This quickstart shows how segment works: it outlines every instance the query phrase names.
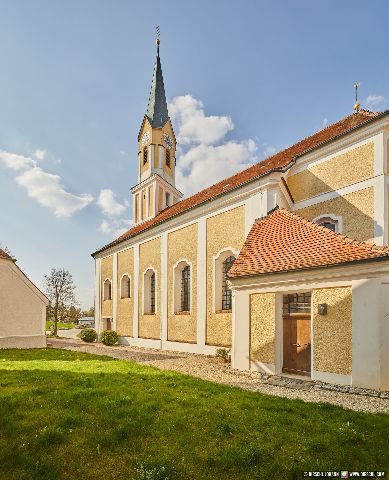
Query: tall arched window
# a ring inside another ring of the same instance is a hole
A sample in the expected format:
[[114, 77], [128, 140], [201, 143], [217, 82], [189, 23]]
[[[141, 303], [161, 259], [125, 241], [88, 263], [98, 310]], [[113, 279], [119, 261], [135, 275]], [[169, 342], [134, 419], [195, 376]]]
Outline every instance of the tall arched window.
[[120, 284], [121, 292], [121, 298], [130, 298], [131, 296], [131, 283], [129, 275], [126, 274], [122, 276], [121, 281], [121, 286]]
[[237, 252], [231, 248], [227, 248], [218, 253], [218, 255], [214, 257], [213, 296], [213, 311], [216, 312], [230, 311], [232, 308], [232, 293], [227, 284], [227, 274], [235, 260], [237, 255]]
[[183, 259], [178, 261], [175, 265], [173, 271], [174, 281], [173, 310], [176, 313], [191, 313], [191, 264], [187, 259]]
[[222, 310], [232, 310], [232, 293], [230, 289], [227, 284], [227, 274], [229, 270], [234, 262], [236, 258], [233, 256], [229, 256], [224, 260], [223, 265], [222, 289]]
[[144, 314], [156, 314], [156, 276], [155, 272], [151, 267], [144, 273], [143, 288], [143, 310]]
[[150, 313], [154, 314], [155, 312], [155, 273], [153, 272], [150, 278]]
[[182, 269], [181, 276], [181, 311], [189, 311], [190, 309], [190, 266], [188, 265]]
[[112, 298], [112, 285], [110, 280], [108, 279], [107, 278], [104, 282], [103, 291], [103, 299], [106, 300], [111, 300]]

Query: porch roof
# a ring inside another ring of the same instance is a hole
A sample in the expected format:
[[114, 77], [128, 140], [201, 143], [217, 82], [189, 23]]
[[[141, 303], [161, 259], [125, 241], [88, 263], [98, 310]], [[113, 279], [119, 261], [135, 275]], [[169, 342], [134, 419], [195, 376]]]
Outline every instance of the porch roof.
[[277, 273], [359, 262], [389, 259], [389, 248], [376, 246], [365, 242], [359, 242], [322, 226], [318, 225], [284, 209], [277, 209], [264, 218], [256, 221], [253, 225], [238, 257], [227, 275], [232, 278], [264, 274]]

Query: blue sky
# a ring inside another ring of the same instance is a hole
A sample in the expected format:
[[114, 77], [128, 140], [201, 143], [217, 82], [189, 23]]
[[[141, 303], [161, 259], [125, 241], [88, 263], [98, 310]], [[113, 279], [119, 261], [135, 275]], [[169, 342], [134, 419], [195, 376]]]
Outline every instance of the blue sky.
[[92, 306], [94, 265], [90, 253], [111, 240], [121, 230], [128, 227], [132, 218], [130, 188], [137, 182], [137, 134], [146, 109], [155, 55], [155, 24], [161, 27], [161, 56], [166, 90], [180, 146], [178, 162], [178, 188], [189, 194], [274, 152], [351, 113], [354, 99], [353, 82], [361, 81], [362, 106], [380, 110], [389, 108], [389, 64], [387, 60], [387, 24], [389, 4], [384, 1], [233, 1], [117, 1], [0, 0], [2, 23], [0, 31], [0, 153], [1, 245], [10, 247], [22, 269], [39, 285], [51, 267], [65, 267], [71, 271], [78, 288], [77, 295], [82, 307]]

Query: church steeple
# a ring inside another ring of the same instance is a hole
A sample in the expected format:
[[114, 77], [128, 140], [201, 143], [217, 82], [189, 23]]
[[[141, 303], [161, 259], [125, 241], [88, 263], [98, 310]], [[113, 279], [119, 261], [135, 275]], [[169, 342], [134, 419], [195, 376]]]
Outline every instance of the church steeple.
[[[157, 55], [153, 73], [152, 81], [148, 105], [146, 114], [153, 128], [162, 128], [163, 126], [169, 119], [167, 104], [164, 85], [162, 70], [159, 52], [159, 43], [157, 45]], [[159, 42], [159, 39], [156, 41]]]
[[176, 147], [176, 141], [172, 125], [169, 117], [164, 84], [159, 50], [160, 42], [158, 37], [157, 42], [157, 54], [153, 74], [150, 94], [146, 113], [144, 117], [138, 137], [138, 164], [139, 172], [137, 185], [132, 188], [134, 211], [134, 221], [135, 225], [154, 217], [162, 210], [174, 204], [183, 196], [175, 187], [175, 173], [176, 161], [175, 157]]

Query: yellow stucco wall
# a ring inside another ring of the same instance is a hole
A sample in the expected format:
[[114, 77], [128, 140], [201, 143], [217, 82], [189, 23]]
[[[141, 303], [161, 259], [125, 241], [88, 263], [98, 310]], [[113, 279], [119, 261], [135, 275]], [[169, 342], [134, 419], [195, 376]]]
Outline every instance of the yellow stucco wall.
[[102, 316], [105, 317], [112, 317], [113, 311], [112, 300], [104, 300], [104, 283], [105, 279], [109, 278], [112, 283], [112, 294], [114, 294], [113, 289], [113, 256], [109, 256], [101, 259], [101, 294]]
[[141, 211], [141, 216], [142, 220], [146, 218], [146, 191], [144, 188], [141, 192], [141, 202], [142, 206]]
[[275, 315], [275, 293], [266, 293], [262, 294], [254, 294], [250, 295], [250, 360], [265, 363], [275, 364], [275, 324], [276, 320]]
[[[133, 293], [134, 289], [133, 280], [134, 276], [133, 261], [133, 248], [129, 249], [118, 253], [117, 290], [117, 334], [123, 336], [133, 336]], [[130, 277], [130, 298], [121, 298], [121, 279], [124, 274], [128, 274]]]
[[307, 199], [323, 193], [328, 192], [370, 178], [374, 176], [374, 143], [370, 142], [353, 149], [348, 152], [334, 157], [317, 165], [309, 166], [303, 171], [293, 175], [288, 176], [287, 183], [295, 202]]
[[[197, 242], [197, 224], [196, 224], [174, 231], [168, 235], [168, 340], [181, 342], [196, 343], [197, 339]], [[175, 314], [174, 309], [174, 293], [173, 289], [174, 277], [174, 265], [182, 259], [185, 259], [192, 264], [191, 273], [191, 301], [192, 309], [190, 315], [179, 314]]]
[[343, 222], [343, 231], [342, 233], [358, 240], [373, 243], [374, 237], [374, 188], [371, 187], [347, 194], [343, 197], [338, 197], [334, 199], [323, 202], [295, 211], [295, 213], [307, 219], [312, 220], [322, 214], [334, 214], [338, 216], [342, 216]]
[[387, 173], [389, 176], [389, 140], [387, 140], [387, 156], [386, 160], [387, 164]]
[[158, 187], [158, 211], [160, 211], [162, 210], [163, 200], [163, 189], [160, 187]]
[[[337, 288], [317, 289], [313, 290], [313, 360], [314, 370], [324, 372], [328, 372], [346, 375], [351, 375], [352, 367], [352, 287], [341, 287]], [[318, 304], [325, 303], [329, 306], [327, 315], [318, 315]]]
[[[160, 339], [161, 335], [161, 270], [160, 266], [161, 250], [161, 246], [160, 237], [155, 239], [141, 244], [139, 248], [139, 331], [139, 337], [144, 338]], [[143, 314], [143, 279], [144, 273], [150, 266], [156, 271], [156, 313], [151, 315], [149, 314]]]
[[207, 310], [206, 333], [206, 343], [210, 345], [231, 347], [232, 338], [232, 314], [227, 312], [217, 313], [213, 313], [213, 292], [212, 288], [213, 278], [213, 257], [219, 253], [223, 248], [231, 247], [239, 252], [244, 242], [245, 222], [245, 213], [244, 206], [242, 206], [207, 219], [207, 224], [206, 228], [207, 236]]

